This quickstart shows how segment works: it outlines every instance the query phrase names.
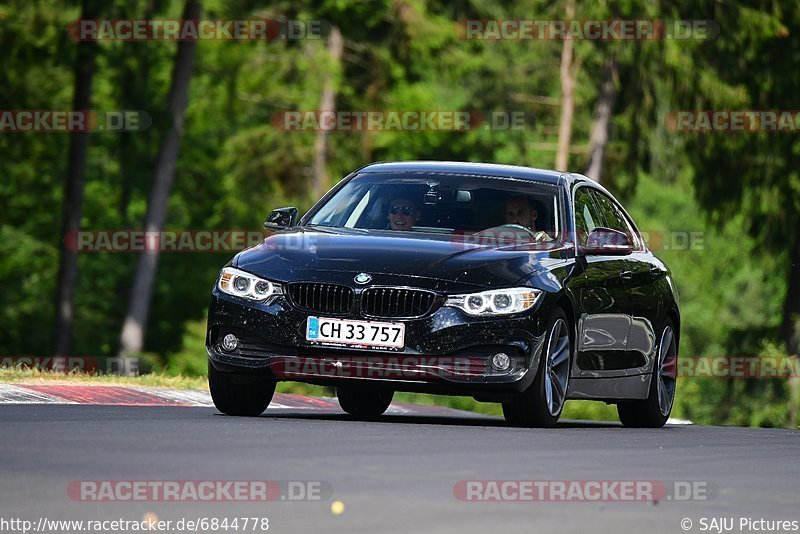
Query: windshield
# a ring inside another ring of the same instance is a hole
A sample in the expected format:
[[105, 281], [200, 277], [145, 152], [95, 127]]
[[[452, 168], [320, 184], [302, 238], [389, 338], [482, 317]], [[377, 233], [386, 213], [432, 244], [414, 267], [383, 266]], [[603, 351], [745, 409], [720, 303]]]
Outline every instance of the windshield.
[[558, 188], [551, 185], [527, 180], [447, 174], [399, 174], [362, 173], [353, 178], [312, 214], [305, 224], [331, 227], [454, 234], [473, 234], [499, 229], [523, 230], [531, 235], [536, 234], [541, 241], [558, 239], [561, 231]]

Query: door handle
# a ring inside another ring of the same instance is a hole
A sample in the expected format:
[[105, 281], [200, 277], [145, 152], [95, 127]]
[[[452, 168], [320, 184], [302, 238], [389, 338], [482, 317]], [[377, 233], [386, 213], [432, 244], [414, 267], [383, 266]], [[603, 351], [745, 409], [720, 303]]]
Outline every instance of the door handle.
[[621, 271], [619, 274], [619, 278], [624, 281], [629, 281], [633, 279], [633, 272], [629, 270], [624, 270], [626, 271]]

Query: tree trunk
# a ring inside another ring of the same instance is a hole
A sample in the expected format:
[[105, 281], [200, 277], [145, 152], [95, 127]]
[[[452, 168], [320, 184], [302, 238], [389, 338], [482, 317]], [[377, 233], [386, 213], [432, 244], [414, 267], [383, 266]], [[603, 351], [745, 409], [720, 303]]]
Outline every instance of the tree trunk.
[[781, 330], [781, 336], [788, 348], [789, 354], [796, 356], [800, 356], [800, 231], [796, 230], [790, 255], [790, 264], [787, 293], [785, 299]]
[[602, 182], [602, 174], [610, 131], [610, 123], [617, 95], [616, 87], [617, 69], [617, 63], [615, 59], [609, 57], [604, 64], [601, 85], [595, 109], [594, 120], [590, 136], [589, 160], [584, 174], [598, 183]]
[[[560, 171], [568, 171], [569, 148], [571, 140], [572, 120], [574, 112], [574, 96], [575, 78], [573, 42], [569, 36], [565, 36], [562, 51], [560, 67], [560, 77], [562, 93], [558, 143], [555, 168]], [[575, 0], [566, 0], [565, 14], [568, 21], [573, 20], [575, 15]]]
[[[787, 346], [788, 354], [796, 358], [800, 358], [800, 231], [796, 230], [790, 256], [790, 263], [787, 293], [785, 298], [783, 316], [781, 328], [781, 336]], [[789, 397], [789, 419], [788, 426], [795, 429], [798, 424], [798, 412], [800, 408], [800, 377], [793, 376], [788, 379]]]
[[[52, 349], [55, 356], [68, 356], [71, 348], [75, 293], [78, 274], [78, 258], [77, 251], [70, 250], [62, 239], [60, 246], [60, 257], [56, 296], [56, 309], [52, 340]], [[70, 133], [70, 141], [62, 213], [62, 237], [79, 230], [82, 213], [84, 183], [89, 139], [89, 133], [85, 131]], [[72, 110], [90, 110], [93, 78], [96, 66], [97, 44], [92, 41], [81, 41], [77, 46], [77, 54], [74, 72], [75, 76], [74, 92]], [[96, 18], [100, 14], [95, 0], [83, 0], [81, 18], [86, 19]]]
[[[336, 86], [335, 79], [343, 53], [343, 39], [340, 30], [337, 26], [333, 26], [328, 41], [328, 53], [332, 62], [332, 69], [325, 73], [322, 94], [319, 108], [319, 112], [335, 112]], [[314, 158], [310, 191], [314, 200], [318, 199], [327, 189], [328, 181], [326, 169], [328, 141], [328, 132], [321, 128], [317, 134], [314, 149]]]
[[[128, 212], [134, 188], [135, 177], [141, 176], [142, 174], [136, 163], [142, 160], [142, 151], [136, 149], [134, 136], [141, 136], [140, 132], [120, 132], [117, 136], [119, 151], [121, 187], [118, 208], [120, 216], [121, 227], [126, 228], [131, 225]], [[145, 51], [140, 63], [133, 65], [127, 62], [120, 66], [121, 74], [120, 81], [124, 86], [121, 90], [121, 100], [123, 109], [143, 109], [146, 104], [138, 91], [140, 87], [136, 84], [136, 80], [148, 80], [150, 65]], [[155, 7], [155, 0], [148, 0], [141, 20], [148, 21], [153, 19]], [[126, 16], [135, 14], [126, 12]]]
[[[163, 228], [166, 217], [169, 196], [172, 185], [179, 152], [179, 146], [184, 124], [184, 114], [187, 106], [189, 85], [192, 73], [196, 49], [196, 41], [179, 41], [172, 76], [172, 81], [167, 104], [167, 112], [172, 116], [172, 124], [165, 136], [160, 148], [155, 167], [153, 180], [150, 191], [144, 227], [146, 232], [160, 232]], [[160, 250], [144, 251], [139, 256], [127, 314], [122, 330], [120, 341], [120, 356], [125, 356], [142, 351], [160, 253]], [[201, 15], [201, 4], [196, 0], [186, 0], [183, 19], [199, 19]]]

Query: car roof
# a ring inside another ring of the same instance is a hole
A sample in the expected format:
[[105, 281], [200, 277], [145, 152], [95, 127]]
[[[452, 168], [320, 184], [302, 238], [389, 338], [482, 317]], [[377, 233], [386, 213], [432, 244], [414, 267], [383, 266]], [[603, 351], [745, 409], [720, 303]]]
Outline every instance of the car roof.
[[571, 184], [577, 181], [590, 181], [585, 177], [578, 174], [520, 166], [489, 163], [443, 161], [405, 161], [401, 162], [378, 162], [370, 164], [358, 170], [358, 173], [395, 173], [406, 172], [459, 174], [501, 177], [532, 180], [558, 185], [564, 180]]

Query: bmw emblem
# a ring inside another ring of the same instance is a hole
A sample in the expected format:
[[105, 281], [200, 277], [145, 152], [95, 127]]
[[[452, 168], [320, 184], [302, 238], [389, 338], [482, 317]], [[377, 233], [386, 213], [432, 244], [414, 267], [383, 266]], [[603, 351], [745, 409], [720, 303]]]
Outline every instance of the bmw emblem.
[[354, 281], [359, 284], [365, 284], [369, 283], [372, 279], [372, 276], [366, 273], [359, 273], [359, 274], [355, 276]]

